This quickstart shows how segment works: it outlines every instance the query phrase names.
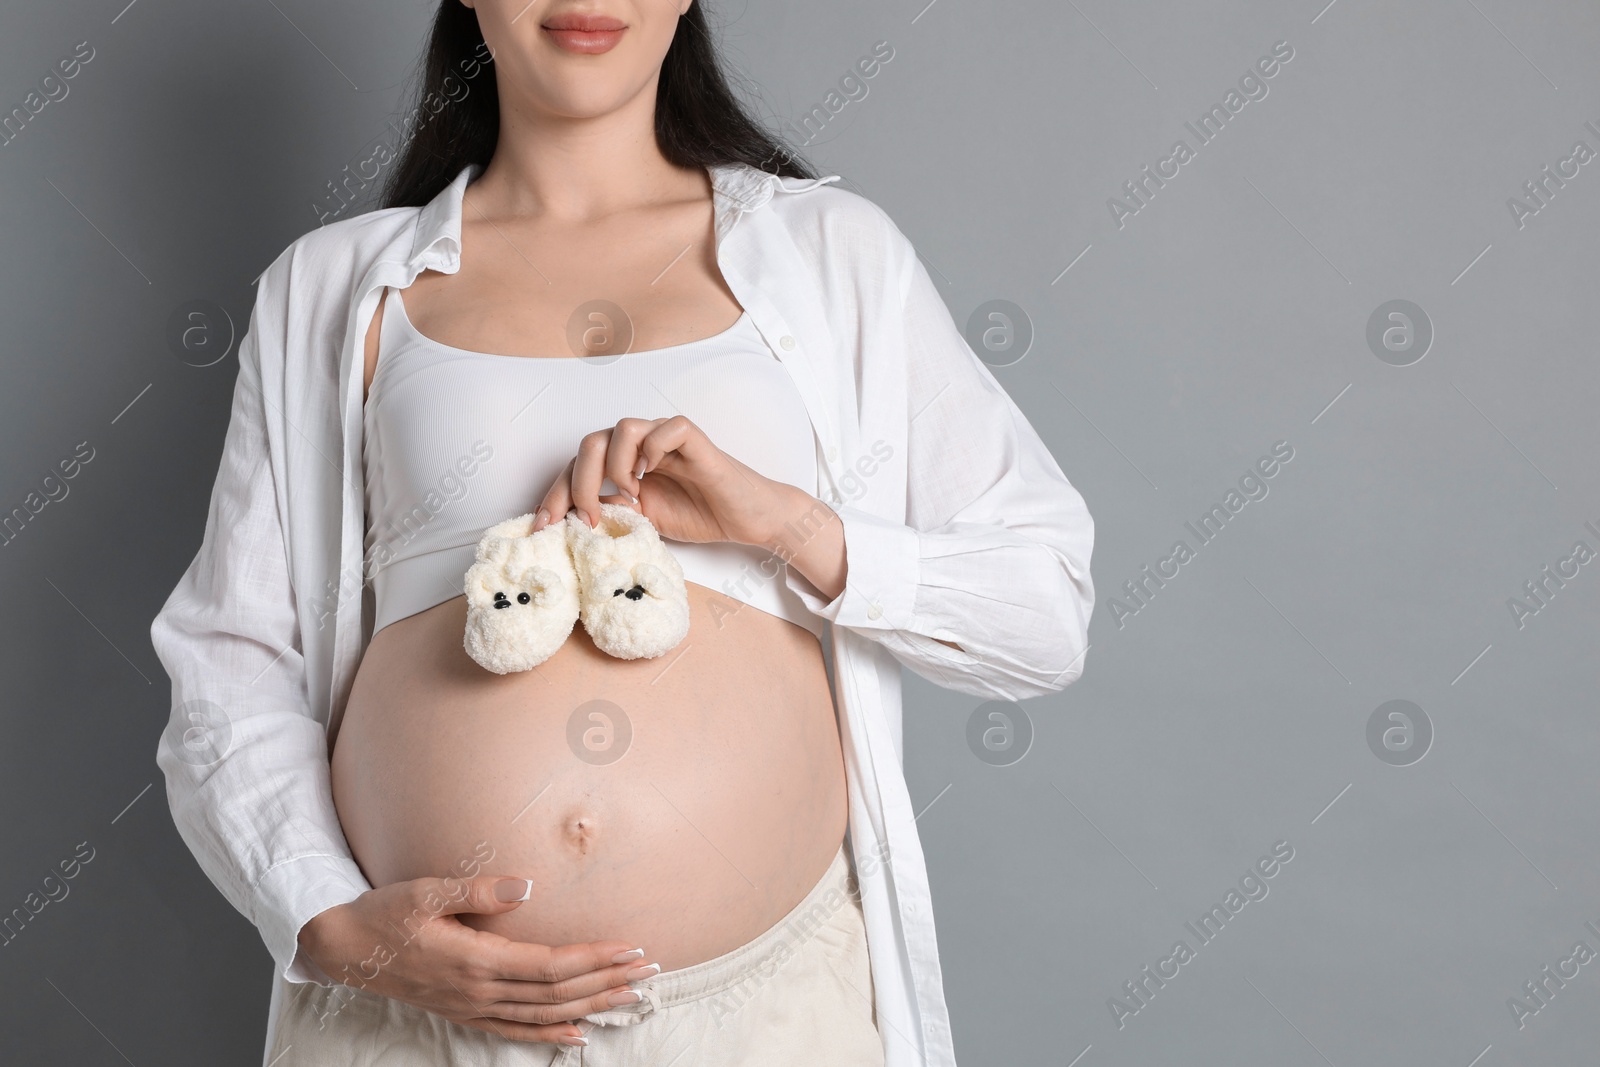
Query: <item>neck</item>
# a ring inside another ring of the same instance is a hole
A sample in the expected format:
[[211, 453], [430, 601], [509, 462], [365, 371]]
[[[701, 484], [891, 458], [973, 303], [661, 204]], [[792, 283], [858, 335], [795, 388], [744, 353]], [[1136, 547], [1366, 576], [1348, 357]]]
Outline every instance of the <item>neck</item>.
[[708, 195], [709, 180], [702, 169], [674, 167], [660, 152], [654, 133], [655, 91], [654, 82], [625, 105], [603, 115], [576, 118], [532, 110], [513, 101], [502, 100], [500, 129], [494, 157], [467, 193], [466, 219], [542, 219], [575, 224], [596, 221], [613, 213], [656, 203]]

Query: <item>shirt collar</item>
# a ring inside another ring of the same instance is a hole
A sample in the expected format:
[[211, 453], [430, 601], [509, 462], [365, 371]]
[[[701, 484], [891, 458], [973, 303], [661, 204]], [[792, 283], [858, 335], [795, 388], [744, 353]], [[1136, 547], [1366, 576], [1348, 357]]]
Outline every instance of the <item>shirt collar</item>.
[[[452, 274], [459, 268], [463, 196], [468, 185], [484, 171], [484, 165], [472, 163], [462, 167], [454, 180], [419, 211], [408, 266], [417, 272], [429, 268]], [[840, 179], [840, 175], [829, 175], [815, 179], [796, 179], [777, 176], [741, 162], [710, 165], [707, 169], [712, 181], [716, 237], [720, 240], [741, 213], [758, 210], [778, 191], [797, 192]]]

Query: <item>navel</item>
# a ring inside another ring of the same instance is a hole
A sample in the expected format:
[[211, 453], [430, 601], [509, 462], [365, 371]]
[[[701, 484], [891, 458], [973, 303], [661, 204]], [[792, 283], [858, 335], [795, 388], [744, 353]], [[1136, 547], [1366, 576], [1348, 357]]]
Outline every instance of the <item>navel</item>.
[[563, 842], [579, 856], [587, 856], [593, 850], [600, 827], [599, 817], [593, 810], [580, 809], [564, 817], [561, 828]]

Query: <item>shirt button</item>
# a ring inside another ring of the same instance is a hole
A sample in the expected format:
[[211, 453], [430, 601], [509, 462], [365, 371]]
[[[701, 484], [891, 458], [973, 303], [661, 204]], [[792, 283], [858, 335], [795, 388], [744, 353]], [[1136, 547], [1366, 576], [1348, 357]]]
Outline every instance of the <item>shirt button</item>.
[[794, 349], [796, 343], [794, 338], [790, 335], [785, 335], [780, 338], [779, 344], [786, 351]]
[[872, 603], [867, 610], [867, 615], [869, 619], [876, 620], [880, 618], [883, 614], [881, 606], [876, 603]]

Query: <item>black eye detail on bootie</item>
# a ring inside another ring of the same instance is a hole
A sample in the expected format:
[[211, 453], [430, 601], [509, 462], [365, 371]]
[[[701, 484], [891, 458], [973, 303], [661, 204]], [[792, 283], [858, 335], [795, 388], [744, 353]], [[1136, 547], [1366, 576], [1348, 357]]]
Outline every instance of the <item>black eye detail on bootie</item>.
[[526, 605], [531, 602], [531, 597], [529, 593], [525, 592], [520, 592], [517, 598], [518, 603]]
[[636, 584], [627, 590], [620, 588], [614, 590], [613, 596], [621, 595], [625, 595], [631, 600], [638, 601], [645, 595], [645, 591], [642, 585]]
[[497, 609], [506, 608], [511, 606], [504, 592], [500, 591], [495, 591], [493, 599], [493, 607]]

